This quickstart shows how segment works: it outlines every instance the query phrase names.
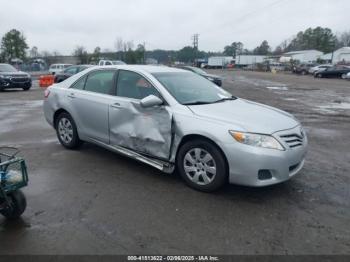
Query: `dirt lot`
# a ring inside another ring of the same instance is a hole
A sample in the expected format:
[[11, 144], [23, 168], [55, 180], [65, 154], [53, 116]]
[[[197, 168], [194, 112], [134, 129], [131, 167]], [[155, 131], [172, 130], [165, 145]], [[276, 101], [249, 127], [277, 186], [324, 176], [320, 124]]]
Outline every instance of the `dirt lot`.
[[214, 194], [200, 193], [185, 186], [177, 175], [165, 175], [150, 167], [86, 143], [79, 151], [67, 151], [58, 144], [54, 130], [45, 122], [41, 108], [43, 93], [37, 87], [29, 91], [11, 91], [0, 93], [0, 144], [19, 146], [29, 165], [30, 185], [24, 191], [27, 196], [28, 207], [21, 221], [9, 222], [0, 217], [0, 254], [204, 254], [350, 254], [350, 81], [320, 79], [304, 76], [236, 71], [210, 71], [225, 77], [224, 88], [237, 96], [268, 104], [293, 113], [304, 125], [309, 137], [310, 147], [305, 167], [299, 175], [287, 183], [266, 188], [252, 188], [230, 185]]

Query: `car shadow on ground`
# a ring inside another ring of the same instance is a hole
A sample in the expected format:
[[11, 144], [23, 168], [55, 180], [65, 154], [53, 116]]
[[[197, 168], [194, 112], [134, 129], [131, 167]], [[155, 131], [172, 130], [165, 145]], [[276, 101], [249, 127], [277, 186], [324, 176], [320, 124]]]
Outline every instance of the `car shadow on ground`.
[[115, 163], [116, 158], [120, 159], [122, 165], [130, 168], [131, 173], [141, 173], [154, 181], [154, 179], [168, 187], [174, 187], [175, 192], [180, 189], [176, 187], [181, 187], [196, 191], [200, 195], [204, 196], [210, 194], [214, 197], [223, 198], [227, 200], [238, 200], [252, 202], [263, 202], [278, 199], [289, 199], [292, 201], [298, 201], [303, 199], [302, 192], [303, 194], [303, 185], [294, 178], [288, 181], [279, 184], [263, 187], [253, 187], [227, 184], [215, 192], [207, 193], [195, 190], [188, 187], [187, 186], [176, 169], [173, 174], [165, 174], [159, 170], [130, 158], [112, 152], [108, 150], [92, 144], [86, 143], [82, 146], [81, 150], [89, 151], [88, 154], [95, 154], [106, 159], [110, 159], [111, 163]]

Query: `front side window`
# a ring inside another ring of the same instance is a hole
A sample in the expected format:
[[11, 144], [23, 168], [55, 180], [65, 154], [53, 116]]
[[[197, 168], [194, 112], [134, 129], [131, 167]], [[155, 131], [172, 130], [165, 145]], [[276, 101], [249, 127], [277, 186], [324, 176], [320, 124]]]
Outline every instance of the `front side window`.
[[150, 95], [154, 95], [160, 97], [160, 95], [158, 91], [142, 76], [137, 73], [129, 71], [121, 70], [118, 75], [117, 92], [117, 96], [126, 97], [136, 99], [142, 99]]
[[198, 75], [185, 72], [168, 72], [166, 73], [153, 73], [153, 75], [169, 92], [179, 103], [184, 104], [199, 104], [212, 103], [226, 99], [231, 99], [233, 98], [231, 94], [220, 88], [208, 80], [203, 77]]
[[86, 91], [89, 91], [97, 93], [106, 94], [112, 94], [113, 90], [114, 79], [115, 71], [98, 71], [90, 73], [86, 81], [85, 88]]

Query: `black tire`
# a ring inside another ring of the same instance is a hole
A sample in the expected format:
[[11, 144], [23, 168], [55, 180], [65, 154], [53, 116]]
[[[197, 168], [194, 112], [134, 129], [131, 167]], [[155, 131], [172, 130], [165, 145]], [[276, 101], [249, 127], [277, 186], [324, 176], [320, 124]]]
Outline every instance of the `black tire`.
[[322, 74], [316, 74], [316, 76], [315, 74], [316, 78], [322, 78]]
[[[55, 127], [57, 136], [59, 141], [60, 141], [61, 145], [68, 149], [77, 149], [82, 143], [78, 135], [77, 128], [75, 123], [73, 119], [70, 115], [69, 113], [63, 112], [57, 117], [57, 118], [55, 122]], [[64, 140], [60, 133], [62, 131], [60, 128], [60, 123], [61, 119], [63, 121], [68, 120], [71, 126], [69, 130], [73, 131], [70, 139]]]
[[[228, 173], [228, 169], [226, 163], [225, 158], [221, 151], [212, 143], [203, 139], [195, 139], [195, 140], [187, 142], [181, 146], [178, 152], [176, 161], [177, 169], [181, 176], [183, 178], [187, 185], [197, 190], [205, 192], [212, 192], [217, 190], [224, 185], [227, 181]], [[212, 181], [208, 184], [204, 185], [200, 185], [192, 181], [186, 173], [184, 165], [185, 157], [188, 153], [195, 149], [195, 148], [199, 148], [204, 150], [211, 155], [215, 162], [216, 168], [216, 174]]]
[[22, 88], [24, 91], [28, 91], [32, 86], [32, 83], [28, 83], [30, 84]]
[[303, 70], [301, 72], [302, 75], [306, 75], [307, 73], [307, 71]]
[[9, 200], [11, 207], [7, 209], [1, 211], [0, 213], [8, 219], [17, 219], [22, 215], [26, 208], [27, 204], [25, 196], [20, 189], [10, 193], [7, 196]]
[[342, 79], [346, 79], [346, 74], [342, 74], [341, 77]]

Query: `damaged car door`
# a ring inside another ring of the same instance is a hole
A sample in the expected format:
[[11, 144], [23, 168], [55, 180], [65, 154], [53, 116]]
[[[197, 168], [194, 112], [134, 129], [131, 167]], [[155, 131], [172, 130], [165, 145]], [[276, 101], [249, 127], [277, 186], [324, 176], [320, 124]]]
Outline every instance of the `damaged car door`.
[[136, 72], [125, 70], [119, 70], [117, 82], [117, 92], [114, 101], [110, 106], [109, 113], [110, 143], [113, 146], [121, 146], [146, 155], [166, 160], [169, 158], [172, 134], [171, 136], [172, 113], [164, 101], [157, 89], [144, 77]]

